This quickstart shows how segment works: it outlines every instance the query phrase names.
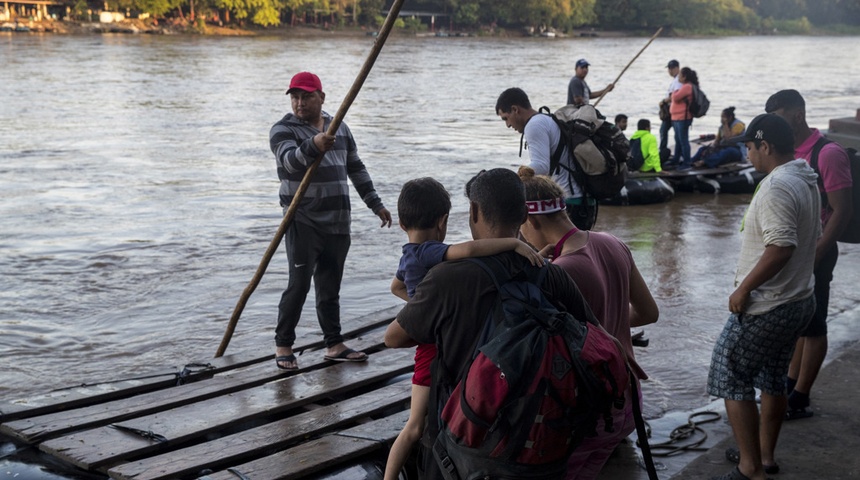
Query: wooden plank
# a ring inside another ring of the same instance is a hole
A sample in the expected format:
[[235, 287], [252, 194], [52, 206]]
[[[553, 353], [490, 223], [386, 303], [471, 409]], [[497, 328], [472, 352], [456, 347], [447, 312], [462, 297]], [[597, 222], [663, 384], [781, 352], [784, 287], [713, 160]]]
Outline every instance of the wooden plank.
[[411, 392], [411, 380], [405, 380], [395, 384], [321, 408], [201, 444], [114, 467], [107, 472], [111, 478], [126, 480], [159, 480], [192, 476], [204, 470], [221, 470], [231, 466], [247, 462], [276, 450], [284, 449], [301, 439], [320, 435], [353, 422], [358, 418], [375, 416], [382, 411], [397, 407], [404, 409], [408, 408]]
[[[163, 376], [133, 380], [121, 380], [91, 383], [72, 387], [25, 399], [0, 402], [0, 423], [84, 407], [152, 391], [176, 386], [178, 375], [184, 367], [177, 368], [175, 372], [165, 372]], [[185, 364], [185, 366], [194, 364], [212, 365], [208, 369], [190, 374], [184, 381], [188, 383], [210, 377], [215, 374], [259, 363], [272, 361], [273, 354], [262, 354], [257, 350]], [[366, 315], [344, 321], [344, 336], [350, 339], [383, 325], [388, 325], [403, 306], [398, 305]], [[295, 350], [299, 352], [324, 347], [323, 341], [314, 336], [313, 338], [298, 338]]]
[[101, 427], [46, 441], [39, 446], [41, 450], [86, 470], [113, 466], [120, 462], [167, 451], [227, 428], [241, 428], [243, 424], [270, 419], [277, 415], [322, 399], [336, 397], [410, 371], [414, 366], [412, 349], [387, 350], [371, 355], [369, 361], [361, 363], [339, 363], [324, 369], [304, 373], [253, 388], [213, 398], [123, 422], [118, 425], [158, 434], [167, 440], [161, 443], [110, 427]]
[[[297, 371], [287, 371], [279, 370], [269, 363], [254, 364], [243, 371], [214, 377], [205, 381], [177, 386], [173, 388], [151, 392], [128, 398], [77, 409], [16, 420], [0, 425], [0, 432], [28, 443], [36, 443], [74, 431], [106, 425], [203, 400], [253, 387], [295, 374], [325, 367], [333, 362], [324, 360], [321, 355], [302, 361], [302, 368]], [[364, 337], [352, 340], [353, 347], [360, 350], [371, 351], [382, 347], [382, 330], [381, 326]]]
[[[406, 422], [409, 412], [406, 411], [335, 434], [321, 438], [252, 462], [232, 467], [237, 472], [250, 478], [273, 480], [289, 480], [298, 479], [358, 459], [363, 456], [387, 448], [399, 433]], [[226, 470], [201, 477], [207, 480], [235, 480], [239, 478], [236, 474]]]

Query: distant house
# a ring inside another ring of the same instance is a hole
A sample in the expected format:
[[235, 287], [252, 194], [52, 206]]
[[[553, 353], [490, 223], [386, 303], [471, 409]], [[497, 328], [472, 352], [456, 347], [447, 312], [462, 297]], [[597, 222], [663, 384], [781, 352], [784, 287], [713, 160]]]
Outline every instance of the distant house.
[[68, 17], [70, 8], [65, 2], [54, 0], [4, 0], [0, 9], [0, 21], [39, 21], [52, 19], [57, 20]]

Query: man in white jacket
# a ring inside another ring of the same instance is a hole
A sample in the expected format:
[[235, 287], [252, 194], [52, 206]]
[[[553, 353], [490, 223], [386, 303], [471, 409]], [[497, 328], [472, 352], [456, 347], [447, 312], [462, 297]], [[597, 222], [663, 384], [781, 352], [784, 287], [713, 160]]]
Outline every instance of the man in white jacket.
[[[768, 174], [761, 182], [741, 223], [742, 243], [734, 285], [736, 289], [729, 297], [730, 316], [714, 348], [708, 379], [709, 394], [725, 399], [726, 410], [738, 447], [727, 451], [727, 458], [740, 462], [737, 468], [718, 479], [723, 480], [765, 479], [765, 473], [776, 473], [779, 468], [774, 458], [774, 451], [787, 406], [787, 399], [784, 381], [794, 345], [808, 322], [815, 308], [813, 271], [816, 245], [821, 229], [819, 217], [820, 201], [816, 174], [803, 159], [794, 159], [794, 139], [791, 126], [775, 114], [763, 114], [755, 118], [741, 137], [735, 137], [732, 142], [744, 142], [749, 149], [750, 160], [756, 170]], [[755, 403], [755, 387], [761, 390], [761, 415]]]

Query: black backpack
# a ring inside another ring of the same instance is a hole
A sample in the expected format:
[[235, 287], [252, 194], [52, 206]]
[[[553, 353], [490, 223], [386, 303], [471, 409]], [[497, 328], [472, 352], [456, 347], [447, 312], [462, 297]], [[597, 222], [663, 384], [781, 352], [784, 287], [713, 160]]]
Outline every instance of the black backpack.
[[693, 117], [698, 118], [703, 117], [707, 112], [710, 105], [710, 101], [702, 90], [696, 85], [692, 85], [693, 93], [689, 105], [689, 111]]
[[[568, 171], [588, 196], [598, 199], [603, 199], [611, 197], [618, 193], [624, 185], [627, 177], [630, 146], [629, 142], [618, 127], [605, 119], [592, 105], [573, 106], [568, 105], [552, 113], [545, 107], [541, 107], [540, 112], [551, 116], [560, 128], [562, 139], [551, 157], [550, 174], [555, 174], [562, 168]], [[563, 160], [561, 156], [566, 145], [572, 158]]]
[[[850, 165], [852, 180], [853, 184], [852, 189], [852, 196], [853, 214], [848, 225], [841, 235], [838, 239], [839, 242], [848, 243], [860, 243], [860, 154], [855, 148], [846, 148]], [[823, 188], [823, 185], [818, 165], [818, 158], [821, 150], [827, 143], [836, 143], [824, 137], [823, 137], [816, 142], [810, 155], [809, 164], [819, 176], [819, 187], [821, 191], [821, 197], [822, 209], [828, 205], [827, 195]]]
[[[466, 365], [450, 395], [438, 397], [432, 405], [441, 412], [440, 430], [432, 449], [434, 457], [446, 480], [464, 480], [490, 478], [545, 480], [562, 478], [570, 454], [586, 436], [595, 436], [598, 418], [604, 418], [606, 431], [613, 431], [611, 409], [624, 407], [624, 392], [630, 379], [625, 355], [615, 339], [599, 326], [592, 314], [582, 320], [556, 309], [539, 287], [549, 267], [527, 265], [513, 276], [497, 258], [469, 258], [483, 268], [493, 280], [499, 293], [496, 306], [485, 321], [483, 331], [478, 340], [470, 364]], [[438, 377], [451, 380], [447, 373]]]
[[641, 138], [636, 138], [631, 140], [630, 141], [630, 157], [628, 161], [628, 167], [629, 171], [637, 171], [642, 168], [645, 160], [641, 148]]

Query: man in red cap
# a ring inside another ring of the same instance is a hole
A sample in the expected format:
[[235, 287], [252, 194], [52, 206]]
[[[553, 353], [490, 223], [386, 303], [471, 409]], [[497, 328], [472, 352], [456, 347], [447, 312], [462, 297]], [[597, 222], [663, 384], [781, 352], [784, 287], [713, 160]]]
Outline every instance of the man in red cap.
[[317, 317], [324, 336], [326, 349], [325, 358], [334, 361], [362, 362], [367, 359], [366, 353], [353, 351], [344, 344], [340, 324], [339, 294], [345, 261], [350, 244], [350, 216], [349, 179], [365, 203], [382, 221], [382, 226], [391, 226], [392, 218], [375, 191], [371, 178], [357, 153], [355, 141], [348, 127], [342, 123], [334, 136], [325, 134], [333, 118], [321, 109], [326, 98], [319, 77], [311, 72], [301, 72], [292, 77], [287, 94], [291, 98], [292, 113], [288, 113], [270, 129], [270, 146], [276, 158], [278, 176], [280, 180], [280, 203], [286, 213], [309, 167], [321, 154], [324, 158], [315, 173], [285, 235], [285, 242], [289, 263], [289, 283], [281, 298], [276, 331], [276, 364], [280, 369], [295, 370], [298, 366], [292, 347], [296, 337], [295, 332], [312, 279], [315, 284]]

